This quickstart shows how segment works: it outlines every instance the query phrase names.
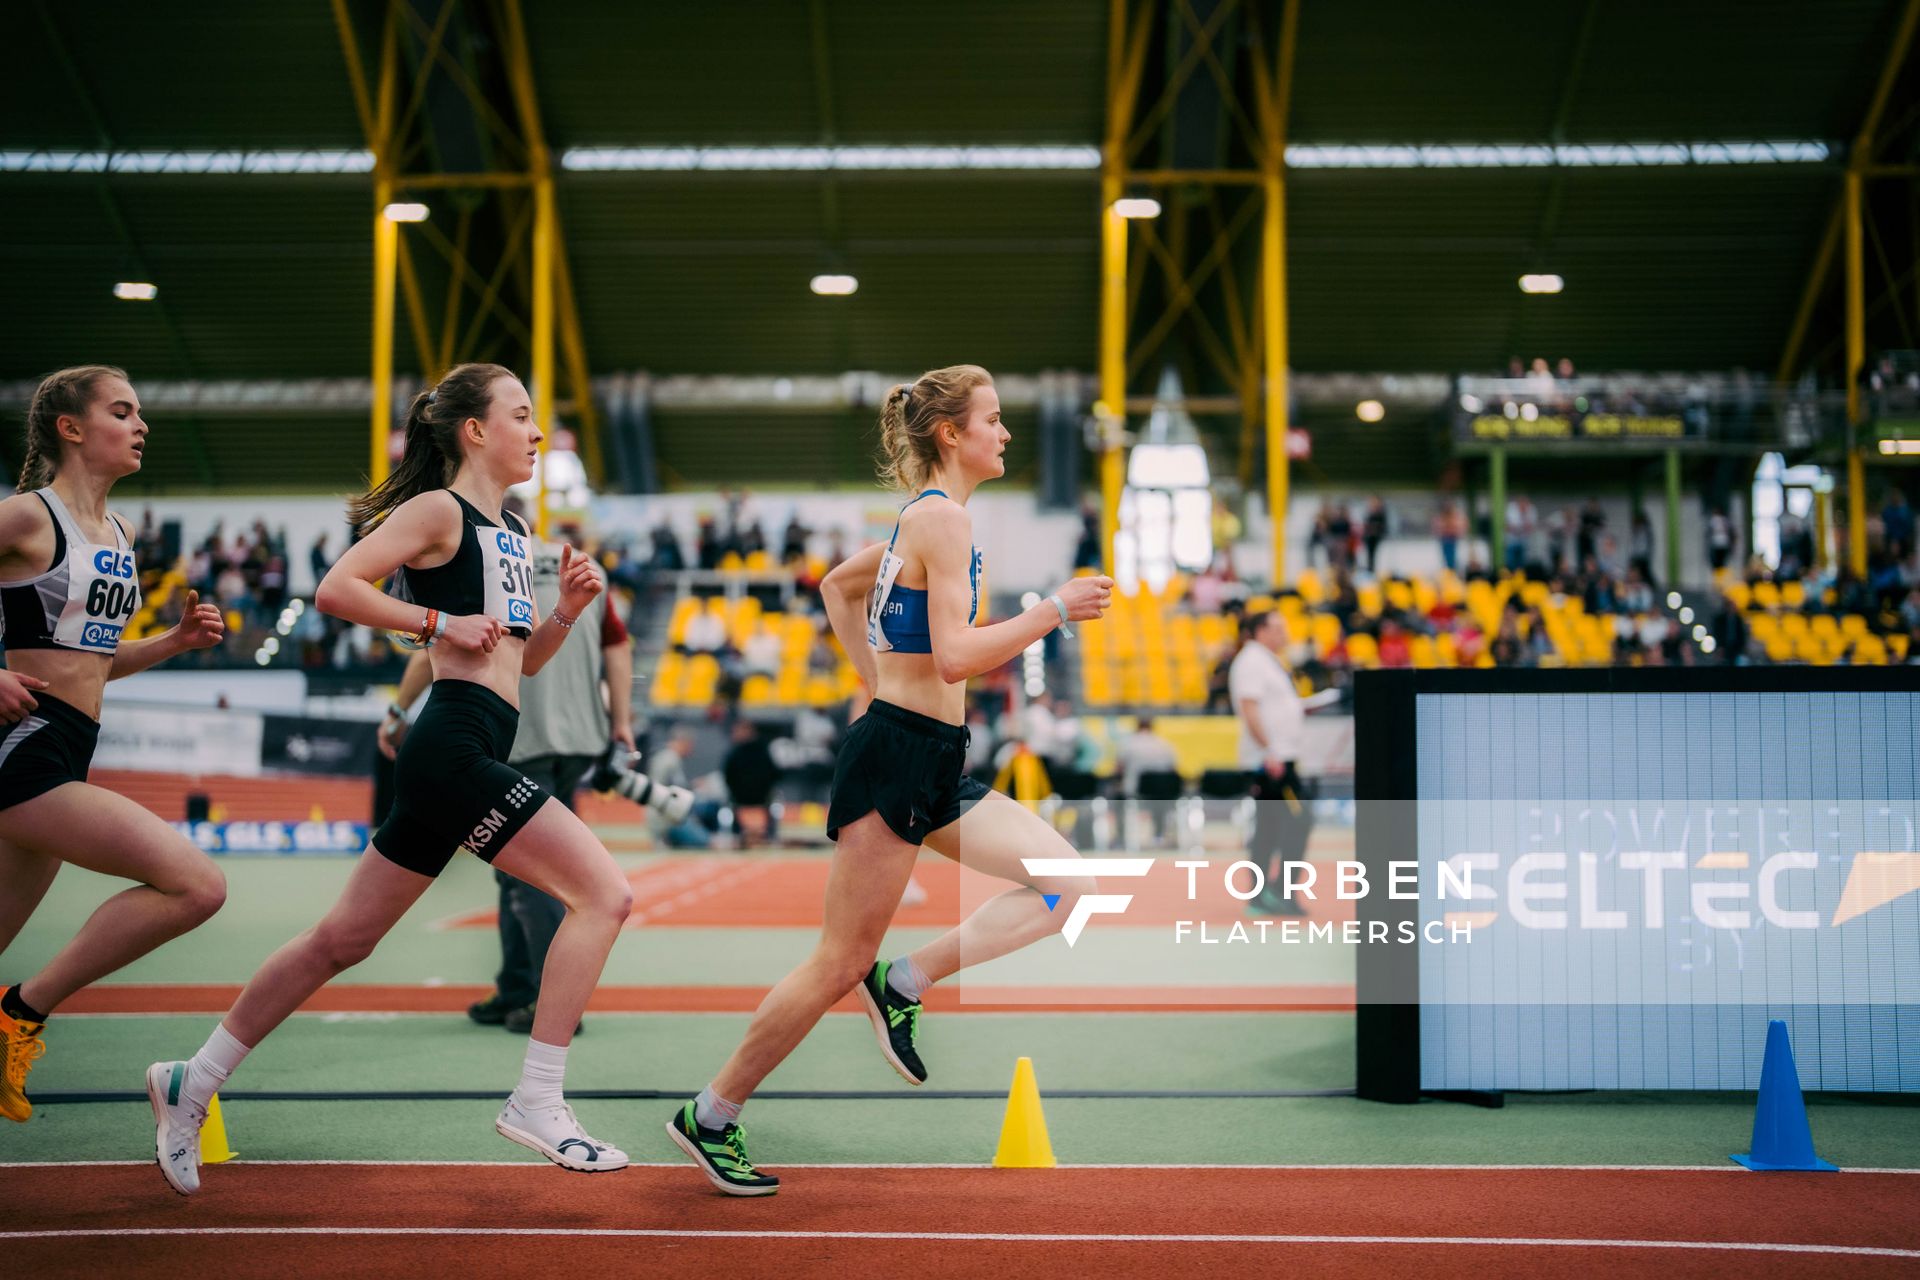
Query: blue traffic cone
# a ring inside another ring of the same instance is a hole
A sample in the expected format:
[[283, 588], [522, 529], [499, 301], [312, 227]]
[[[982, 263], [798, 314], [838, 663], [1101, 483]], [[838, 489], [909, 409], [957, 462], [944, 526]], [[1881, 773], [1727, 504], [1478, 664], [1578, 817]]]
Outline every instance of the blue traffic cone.
[[1769, 1023], [1749, 1153], [1729, 1157], [1747, 1168], [1758, 1171], [1837, 1171], [1835, 1166], [1816, 1157], [1786, 1024], [1777, 1018]]

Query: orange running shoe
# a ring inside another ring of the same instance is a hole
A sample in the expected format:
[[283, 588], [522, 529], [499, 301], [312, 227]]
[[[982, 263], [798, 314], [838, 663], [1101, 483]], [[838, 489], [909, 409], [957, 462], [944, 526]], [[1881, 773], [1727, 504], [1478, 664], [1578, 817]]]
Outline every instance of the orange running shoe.
[[25, 1093], [25, 1080], [34, 1063], [44, 1054], [46, 1047], [40, 1037], [45, 1024], [17, 1020], [0, 1011], [0, 1116], [18, 1122], [26, 1122], [32, 1116], [32, 1105]]

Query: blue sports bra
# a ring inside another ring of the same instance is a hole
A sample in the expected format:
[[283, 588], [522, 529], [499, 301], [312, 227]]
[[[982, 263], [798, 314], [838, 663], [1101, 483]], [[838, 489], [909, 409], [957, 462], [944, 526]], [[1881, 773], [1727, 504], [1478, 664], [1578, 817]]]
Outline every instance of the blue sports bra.
[[[926, 654], [931, 652], [926, 590], [897, 585], [896, 578], [904, 563], [893, 551], [899, 532], [899, 519], [884, 553], [870, 602], [867, 638], [876, 652]], [[983, 560], [978, 546], [972, 548], [969, 572], [972, 597], [967, 617], [970, 625], [977, 613], [979, 602], [979, 581]], [[927, 496], [948, 496], [942, 491], [929, 488], [907, 503], [907, 507]]]

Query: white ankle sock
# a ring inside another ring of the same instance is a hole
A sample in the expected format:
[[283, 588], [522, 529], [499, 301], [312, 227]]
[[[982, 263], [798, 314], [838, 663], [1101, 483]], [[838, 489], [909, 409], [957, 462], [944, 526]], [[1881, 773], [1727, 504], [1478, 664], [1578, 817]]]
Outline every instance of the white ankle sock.
[[222, 1024], [217, 1025], [207, 1041], [189, 1062], [182, 1090], [184, 1096], [203, 1108], [250, 1052], [250, 1047], [239, 1042]]
[[910, 1001], [919, 1001], [926, 987], [932, 982], [909, 955], [904, 955], [892, 962], [888, 973], [887, 984], [899, 995]]
[[731, 1102], [717, 1095], [709, 1084], [695, 1099], [695, 1119], [702, 1127], [710, 1129], [722, 1129], [728, 1124], [737, 1121], [744, 1104]]
[[515, 1091], [523, 1107], [531, 1109], [555, 1106], [563, 1102], [562, 1086], [568, 1047], [551, 1045], [530, 1039], [523, 1067], [523, 1072]]

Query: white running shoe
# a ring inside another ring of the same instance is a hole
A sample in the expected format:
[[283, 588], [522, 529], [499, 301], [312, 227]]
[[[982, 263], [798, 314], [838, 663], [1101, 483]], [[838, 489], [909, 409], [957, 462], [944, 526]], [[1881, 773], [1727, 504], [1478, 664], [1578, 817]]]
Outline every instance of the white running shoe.
[[183, 1088], [189, 1064], [184, 1061], [154, 1063], [146, 1071], [146, 1085], [156, 1124], [156, 1162], [169, 1185], [179, 1194], [185, 1196], [194, 1194], [200, 1188], [200, 1131], [208, 1112], [186, 1097]]
[[583, 1131], [570, 1105], [565, 1103], [543, 1108], [527, 1108], [522, 1105], [516, 1094], [510, 1096], [496, 1121], [496, 1130], [506, 1138], [539, 1153], [560, 1167], [573, 1171], [588, 1173], [615, 1171], [626, 1167], [630, 1159], [625, 1152], [592, 1138]]

